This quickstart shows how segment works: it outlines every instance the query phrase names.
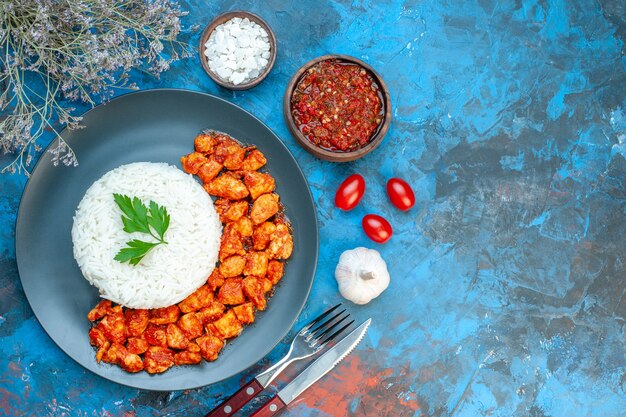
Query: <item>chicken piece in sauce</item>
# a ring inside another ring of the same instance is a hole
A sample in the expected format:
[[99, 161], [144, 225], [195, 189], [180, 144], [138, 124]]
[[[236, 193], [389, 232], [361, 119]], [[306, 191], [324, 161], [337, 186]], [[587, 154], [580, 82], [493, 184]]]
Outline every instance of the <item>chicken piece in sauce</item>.
[[180, 328], [184, 334], [187, 339], [192, 340], [202, 335], [203, 331], [203, 324], [201, 320], [197, 317], [197, 313], [192, 312], [182, 315], [177, 323]]
[[208, 335], [197, 338], [196, 341], [200, 349], [200, 351], [203, 358], [208, 361], [212, 361], [216, 360], [220, 351], [224, 347], [224, 342], [219, 338], [212, 335]]
[[110, 342], [105, 335], [101, 329], [97, 327], [92, 327], [88, 333], [89, 337], [90, 343], [93, 346], [100, 347], [98, 348], [105, 346], [108, 342], [110, 345]]
[[150, 315], [149, 322], [154, 324], [161, 325], [173, 323], [177, 321], [181, 311], [177, 305], [172, 305], [172, 306], [156, 309], [150, 310]]
[[145, 353], [150, 345], [145, 339], [137, 337], [131, 337], [127, 339], [126, 349], [131, 353], [137, 354], [141, 354]]
[[248, 189], [249, 193], [253, 200], [255, 200], [260, 196], [267, 193], [274, 191], [275, 187], [275, 183], [274, 179], [271, 175], [262, 173], [255, 171], [249, 171], [244, 174], [244, 183]]
[[254, 304], [249, 302], [234, 307], [232, 309], [236, 316], [239, 321], [244, 324], [250, 324], [254, 322]]
[[197, 174], [203, 183], [207, 183], [213, 180], [220, 172], [223, 168], [222, 164], [216, 160], [214, 156], [210, 156], [207, 160], [198, 170]]
[[220, 263], [219, 270], [222, 275], [226, 278], [234, 277], [238, 276], [242, 274], [246, 263], [246, 259], [242, 256], [238, 255], [234, 255], [225, 259]]
[[127, 328], [127, 332], [129, 337], [137, 337], [141, 336], [144, 332], [149, 323], [149, 311], [144, 309], [127, 309], [124, 313], [126, 321]]
[[234, 229], [238, 231], [243, 238], [251, 237], [253, 234], [253, 225], [251, 221], [248, 217], [242, 217], [235, 222], [230, 223]]
[[143, 362], [141, 358], [138, 354], [133, 353], [129, 353], [124, 356], [120, 365], [125, 371], [133, 373], [139, 372], [143, 370], [144, 368]]
[[219, 291], [217, 298], [220, 303], [227, 305], [236, 305], [241, 304], [245, 302], [245, 298], [242, 285], [242, 278], [227, 278]]
[[219, 255], [219, 260], [222, 261], [228, 257], [232, 255], [245, 255], [246, 251], [245, 251], [241, 235], [238, 230], [234, 227], [232, 223], [228, 223], [224, 228], [221, 240]]
[[95, 358], [96, 358], [97, 363], [100, 363], [102, 359], [106, 353], [112, 342], [108, 341], [106, 343], [97, 350]]
[[166, 326], [162, 325], [149, 324], [145, 331], [143, 335], [145, 339], [150, 345], [154, 346], [167, 347], [167, 339]]
[[231, 338], [238, 336], [241, 332], [243, 327], [241, 322], [237, 318], [235, 314], [231, 309], [226, 312], [221, 318], [213, 323], [220, 336], [226, 339]]
[[266, 306], [265, 292], [263, 283], [260, 278], [253, 276], [248, 276], [242, 280], [243, 291], [249, 300], [253, 302], [256, 308], [260, 310], [264, 310]]
[[267, 293], [271, 291], [273, 287], [273, 285], [271, 281], [268, 278], [264, 277], [262, 278], [261, 279], [260, 277], [264, 292]]
[[261, 151], [255, 149], [250, 152], [245, 158], [242, 165], [243, 170], [251, 171], [255, 171], [259, 169], [265, 165], [267, 161], [265, 157]]
[[268, 264], [266, 275], [266, 277], [271, 281], [272, 285], [276, 285], [282, 277], [284, 272], [284, 263], [276, 260], [271, 260]]
[[226, 308], [223, 304], [217, 301], [213, 301], [210, 306], [206, 307], [195, 313], [196, 317], [201, 321], [201, 323], [205, 325], [214, 321], [222, 317], [224, 312]]
[[115, 343], [110, 343], [110, 347], [106, 351], [102, 357], [102, 361], [109, 363], [115, 364], [119, 364], [121, 360], [128, 352], [126, 348], [122, 344], [113, 342]]
[[219, 272], [219, 268], [216, 267], [208, 278], [207, 283], [208, 286], [214, 291], [218, 289], [222, 284], [223, 286], [224, 278]]
[[216, 211], [217, 212], [221, 222], [224, 223], [226, 222], [226, 217], [225, 219], [224, 215], [229, 208], [231, 204], [231, 201], [227, 199], [221, 198], [219, 198], [214, 200], [213, 204]]
[[200, 352], [183, 351], [175, 353], [174, 357], [174, 361], [175, 365], [192, 365], [200, 363], [202, 360], [202, 356]]
[[215, 326], [214, 322], [210, 322], [212, 323], [205, 324], [205, 331], [206, 335], [209, 335], [214, 336], [220, 338], [222, 338], [221, 334], [219, 332]]
[[143, 362], [139, 356], [139, 355], [129, 352], [122, 344], [117, 343], [113, 343], [102, 357], [102, 361], [110, 363], [117, 364], [127, 371], [133, 373], [138, 372], [144, 369]]
[[249, 206], [248, 202], [244, 200], [234, 201], [234, 202], [227, 199], [218, 199], [213, 203], [220, 217], [220, 221], [223, 223], [233, 222], [239, 220], [242, 216], [246, 216], [248, 212]]
[[264, 194], [257, 198], [253, 204], [250, 215], [250, 219], [255, 226], [267, 220], [273, 216], [278, 212], [279, 208], [278, 202], [279, 198], [277, 194], [272, 193], [270, 194]]
[[127, 335], [125, 320], [123, 312], [121, 311], [111, 312], [102, 318], [102, 320], [98, 323], [97, 328], [102, 331], [106, 338], [113, 343], [123, 344], [125, 342]]
[[265, 252], [259, 251], [250, 251], [246, 254], [245, 267], [243, 270], [243, 275], [254, 275], [260, 277], [265, 276], [267, 271], [268, 265], [268, 256]]
[[206, 156], [198, 152], [194, 152], [181, 158], [181, 163], [184, 171], [190, 174], [197, 174], [199, 169], [208, 161]]
[[102, 331], [95, 327], [90, 329], [89, 334], [90, 344], [98, 348], [96, 355], [96, 361], [99, 362], [103, 359], [102, 358], [112, 343], [107, 339]]
[[207, 133], [200, 133], [194, 140], [194, 147], [195, 151], [201, 153], [206, 154], [210, 154], [214, 152], [214, 148], [218, 142], [215, 137]]
[[207, 285], [203, 285], [182, 301], [178, 305], [181, 312], [186, 313], [196, 311], [200, 309], [209, 305], [213, 300], [213, 292]]
[[253, 235], [253, 248], [258, 251], [265, 250], [268, 246], [271, 240], [272, 236], [276, 229], [276, 225], [271, 222], [263, 222], [254, 228]]
[[277, 224], [276, 229], [272, 235], [272, 239], [266, 251], [270, 258], [277, 259], [286, 259], [290, 257], [293, 250], [293, 238], [287, 225], [281, 223]]
[[91, 321], [95, 321], [100, 319], [110, 312], [112, 308], [112, 304], [110, 300], [102, 300], [88, 313], [87, 318]]
[[244, 183], [240, 180], [230, 175], [222, 174], [203, 186], [207, 192], [211, 195], [232, 200], [239, 200], [248, 196], [249, 192]]
[[189, 352], [193, 352], [196, 353], [200, 352], [200, 348], [195, 341], [190, 341], [186, 349], [185, 350]]
[[144, 369], [151, 374], [158, 373], [162, 373], [174, 365], [174, 351], [166, 347], [154, 346], [150, 346], [144, 355]]
[[166, 336], [167, 344], [170, 348], [177, 349], [184, 349], [189, 345], [189, 341], [181, 329], [175, 323], [171, 323], [167, 325], [166, 332]]
[[215, 156], [218, 161], [222, 162], [225, 168], [229, 170], [237, 170], [241, 169], [245, 156], [245, 150], [242, 146], [232, 139], [228, 138], [223, 138], [215, 148]]

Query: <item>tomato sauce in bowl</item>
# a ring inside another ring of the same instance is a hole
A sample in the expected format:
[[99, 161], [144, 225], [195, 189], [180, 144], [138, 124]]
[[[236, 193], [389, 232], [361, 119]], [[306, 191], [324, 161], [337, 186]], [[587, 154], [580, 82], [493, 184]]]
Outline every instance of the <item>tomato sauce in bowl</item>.
[[336, 59], [327, 59], [316, 63], [301, 76], [296, 85], [290, 100], [290, 112], [297, 129], [313, 144], [323, 149], [335, 152], [351, 152], [366, 146], [381, 128], [385, 110], [381, 89], [373, 75], [365, 68], [355, 63]]

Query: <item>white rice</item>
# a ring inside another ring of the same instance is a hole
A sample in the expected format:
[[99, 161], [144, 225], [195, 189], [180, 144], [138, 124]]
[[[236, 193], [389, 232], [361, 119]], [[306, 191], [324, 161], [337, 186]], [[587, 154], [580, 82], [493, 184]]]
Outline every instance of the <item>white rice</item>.
[[[191, 176], [168, 164], [140, 162], [121, 166], [105, 174], [90, 187], [81, 201], [75, 213], [72, 234], [74, 256], [84, 276], [90, 283], [98, 288], [102, 297], [130, 308], [157, 308], [169, 306], [181, 301], [202, 285], [215, 267], [217, 261], [222, 227], [210, 197], [198, 182]], [[114, 260], [115, 256], [128, 240], [156, 241], [149, 235], [139, 232], [130, 234], [123, 231], [122, 214], [113, 197], [114, 192], [140, 198], [147, 206], [150, 200], [166, 208], [172, 219], [164, 237], [168, 244], [161, 244], [154, 248], [135, 266]]]

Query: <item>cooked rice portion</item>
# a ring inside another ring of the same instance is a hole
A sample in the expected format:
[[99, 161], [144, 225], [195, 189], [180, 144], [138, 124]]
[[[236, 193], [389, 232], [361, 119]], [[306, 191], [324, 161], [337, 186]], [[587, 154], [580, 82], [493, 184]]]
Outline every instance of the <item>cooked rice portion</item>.
[[[74, 256], [85, 278], [99, 289], [102, 297], [127, 307], [148, 309], [166, 307], [180, 302], [204, 284], [215, 267], [218, 257], [222, 227], [211, 198], [193, 176], [165, 163], [140, 162], [121, 166], [105, 174], [90, 187], [81, 201], [75, 214], [72, 235]], [[115, 255], [132, 239], [155, 241], [151, 236], [141, 233], [126, 233], [123, 229], [120, 210], [113, 200], [114, 192], [140, 198], [147, 206], [150, 200], [166, 208], [172, 219], [164, 237], [168, 244], [157, 245], [135, 266], [114, 260]]]

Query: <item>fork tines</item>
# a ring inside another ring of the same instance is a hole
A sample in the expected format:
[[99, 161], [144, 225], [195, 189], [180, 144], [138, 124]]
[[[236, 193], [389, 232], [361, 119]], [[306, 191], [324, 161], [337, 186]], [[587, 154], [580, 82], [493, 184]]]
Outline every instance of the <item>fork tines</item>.
[[351, 325], [354, 321], [354, 319], [337, 330], [333, 332], [336, 328], [350, 316], [344, 307], [344, 309], [332, 315], [341, 305], [341, 303], [329, 309], [311, 322], [302, 330], [302, 334], [311, 347], [322, 349], [328, 342], [332, 340]]

